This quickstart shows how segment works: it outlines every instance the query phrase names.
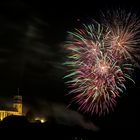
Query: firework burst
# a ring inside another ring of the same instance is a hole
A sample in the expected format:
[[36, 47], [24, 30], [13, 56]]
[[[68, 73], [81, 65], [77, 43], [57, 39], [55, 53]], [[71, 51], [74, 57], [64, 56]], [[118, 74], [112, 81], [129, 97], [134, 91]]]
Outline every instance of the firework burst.
[[[89, 112], [99, 114], [99, 115], [104, 114], [110, 110], [110, 109], [114, 110], [113, 109], [116, 104], [116, 98], [120, 96], [120, 94], [126, 89], [125, 84], [126, 79], [129, 79], [134, 82], [130, 77], [129, 73], [132, 69], [132, 64], [128, 63], [128, 60], [132, 60], [131, 53], [135, 52], [135, 46], [138, 42], [138, 38], [136, 36], [138, 33], [138, 21], [136, 20], [132, 22], [131, 16], [123, 17], [123, 14], [115, 19], [111, 23], [109, 22], [102, 26], [97, 22], [87, 26], [86, 25], [80, 30], [76, 29], [75, 32], [69, 32], [71, 39], [70, 37], [66, 44], [66, 47], [69, 53], [68, 60], [65, 64], [69, 67], [69, 74], [64, 77], [71, 79], [66, 83], [70, 86], [71, 90], [69, 93], [74, 95], [72, 102], [76, 102], [79, 106], [79, 110], [83, 110], [85, 112]], [[135, 28], [132, 26], [136, 25]]]
[[109, 29], [110, 33], [108, 35], [106, 40], [105, 41], [106, 45], [104, 45], [109, 47], [108, 51], [113, 51], [108, 53], [113, 55], [115, 56], [111, 57], [117, 59], [117, 61], [124, 61], [124, 59], [134, 61], [133, 55], [134, 57], [138, 50], [138, 45], [140, 42], [139, 34], [140, 32], [139, 27], [140, 29], [140, 21], [135, 14], [130, 13], [126, 14], [126, 12], [121, 10], [122, 11], [118, 10], [119, 11], [112, 12], [108, 12], [106, 16], [104, 16], [104, 26], [105, 26]]

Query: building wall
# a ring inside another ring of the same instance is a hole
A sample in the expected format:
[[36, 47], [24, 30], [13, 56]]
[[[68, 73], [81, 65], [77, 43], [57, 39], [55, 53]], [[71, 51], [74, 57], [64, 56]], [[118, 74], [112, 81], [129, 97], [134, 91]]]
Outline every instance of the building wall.
[[6, 117], [12, 115], [22, 115], [18, 112], [14, 111], [10, 111], [0, 110], [0, 120], [2, 120]]

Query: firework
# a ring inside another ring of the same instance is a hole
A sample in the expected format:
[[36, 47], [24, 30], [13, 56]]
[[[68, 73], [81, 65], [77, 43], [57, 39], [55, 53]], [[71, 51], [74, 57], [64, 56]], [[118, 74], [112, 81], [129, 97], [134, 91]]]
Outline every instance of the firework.
[[113, 58], [117, 59], [117, 61], [124, 61], [124, 59], [134, 61], [134, 57], [138, 50], [138, 45], [140, 42], [139, 34], [140, 32], [139, 28], [140, 26], [140, 20], [135, 16], [137, 15], [131, 13], [126, 14], [126, 12], [121, 10], [117, 10], [119, 11], [112, 12], [108, 12], [106, 16], [104, 16], [103, 21], [104, 19], [104, 24], [110, 31], [105, 41], [106, 42], [106, 46], [108, 46], [108, 48], [109, 54], [113, 54]]
[[[132, 59], [131, 55], [135, 50], [135, 46], [138, 41], [136, 35], [138, 32], [138, 22], [136, 19], [133, 24], [129, 14], [127, 18], [123, 17], [124, 19], [120, 21], [121, 17], [114, 19], [112, 23], [109, 22], [104, 25], [100, 25], [99, 23], [95, 22], [88, 26], [84, 25], [84, 26], [81, 30], [76, 29], [75, 32], [69, 32], [71, 39], [70, 37], [66, 44], [66, 47], [69, 53], [68, 60], [65, 64], [69, 67], [69, 74], [64, 77], [69, 78], [69, 82], [65, 82], [70, 86], [71, 90], [69, 93], [74, 95], [72, 102], [76, 102], [79, 106], [79, 110], [83, 110], [84, 112], [88, 112], [95, 113], [100, 115], [110, 111], [110, 109], [114, 110], [113, 109], [116, 104], [116, 98], [120, 96], [120, 94], [126, 89], [125, 84], [126, 79], [129, 79], [134, 82], [131, 78], [129, 74], [132, 70], [132, 64], [127, 61]], [[135, 25], [135, 28], [131, 28]]]

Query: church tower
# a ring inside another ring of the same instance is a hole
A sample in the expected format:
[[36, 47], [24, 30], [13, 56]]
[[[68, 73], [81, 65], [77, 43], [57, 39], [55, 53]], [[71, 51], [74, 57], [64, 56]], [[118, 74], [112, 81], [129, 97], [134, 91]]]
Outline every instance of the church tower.
[[18, 111], [19, 115], [22, 115], [22, 96], [18, 95], [14, 96], [14, 97], [13, 101], [14, 99], [13, 104], [13, 108], [14, 108]]

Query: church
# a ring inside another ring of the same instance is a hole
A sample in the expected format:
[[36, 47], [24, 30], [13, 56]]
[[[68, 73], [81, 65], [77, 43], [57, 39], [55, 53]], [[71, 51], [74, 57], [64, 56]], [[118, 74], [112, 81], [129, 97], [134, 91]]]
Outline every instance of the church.
[[0, 109], [0, 121], [1, 121], [6, 117], [11, 115], [15, 115], [22, 116], [23, 115], [22, 108], [22, 96], [18, 95], [16, 96], [14, 96], [13, 101], [13, 106], [10, 108], [8, 108]]

